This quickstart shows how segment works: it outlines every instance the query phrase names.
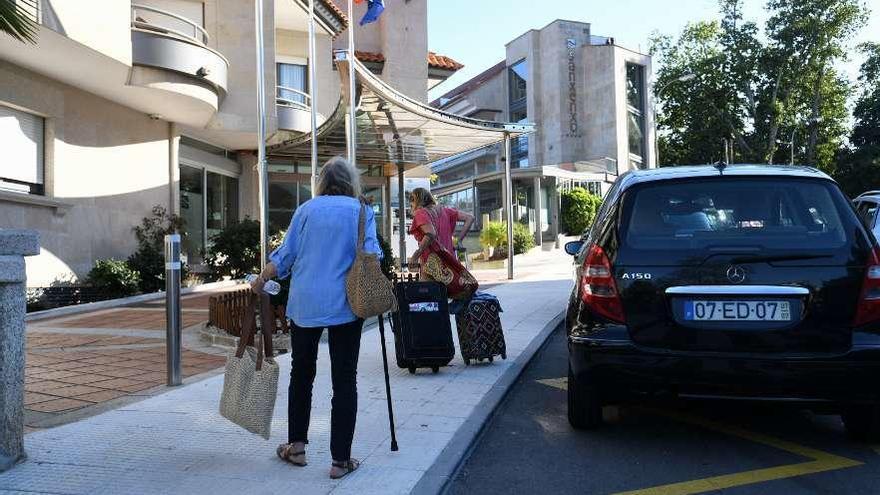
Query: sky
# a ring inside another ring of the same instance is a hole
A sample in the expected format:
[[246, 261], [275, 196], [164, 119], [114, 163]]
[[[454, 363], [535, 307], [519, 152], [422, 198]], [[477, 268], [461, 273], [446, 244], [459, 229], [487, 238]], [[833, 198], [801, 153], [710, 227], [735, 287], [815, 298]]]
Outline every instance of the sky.
[[[649, 37], [655, 32], [676, 36], [688, 22], [719, 18], [716, 0], [432, 0], [428, 3], [429, 49], [457, 60], [466, 66], [448, 80], [430, 92], [430, 99], [435, 99], [505, 58], [505, 44], [531, 29], [540, 29], [556, 19], [586, 22], [591, 24], [591, 35], [614, 37], [617, 44], [631, 49], [647, 51]], [[880, 0], [865, 0], [872, 12], [868, 24], [853, 43], [871, 40], [880, 42]], [[765, 0], [745, 0], [745, 17], [762, 25], [767, 16], [764, 10]], [[853, 59], [842, 67], [853, 81], [857, 76], [861, 57], [853, 51]]]

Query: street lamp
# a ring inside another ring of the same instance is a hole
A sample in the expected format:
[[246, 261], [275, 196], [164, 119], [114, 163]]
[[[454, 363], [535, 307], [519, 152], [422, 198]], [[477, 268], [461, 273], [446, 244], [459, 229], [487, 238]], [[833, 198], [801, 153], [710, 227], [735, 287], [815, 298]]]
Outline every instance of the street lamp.
[[[672, 84], [686, 82], [696, 79], [696, 74], [692, 73], [686, 73], [670, 81], [663, 86], [659, 89], [655, 91], [654, 96], [655, 99]], [[658, 140], [656, 134], [656, 121], [655, 123], [655, 137], [654, 141], [655, 149], [655, 154], [656, 166], [660, 167], [659, 166], [660, 158], [659, 151], [659, 147]], [[655, 102], [655, 109], [656, 107], [656, 100]]]

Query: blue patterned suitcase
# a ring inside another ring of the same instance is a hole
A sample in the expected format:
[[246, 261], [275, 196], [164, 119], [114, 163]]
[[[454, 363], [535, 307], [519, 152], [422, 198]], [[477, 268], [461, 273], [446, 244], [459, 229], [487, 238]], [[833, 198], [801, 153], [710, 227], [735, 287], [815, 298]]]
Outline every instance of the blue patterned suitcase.
[[461, 354], [466, 365], [470, 365], [471, 361], [481, 361], [487, 359], [491, 363], [496, 355], [506, 359], [506, 345], [500, 318], [501, 306], [496, 300], [481, 300], [473, 299], [456, 316], [456, 324]]

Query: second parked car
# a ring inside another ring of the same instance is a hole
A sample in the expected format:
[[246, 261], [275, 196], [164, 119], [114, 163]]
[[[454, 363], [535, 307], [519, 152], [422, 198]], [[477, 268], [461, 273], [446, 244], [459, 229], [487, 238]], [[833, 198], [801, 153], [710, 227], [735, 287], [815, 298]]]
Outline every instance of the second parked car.
[[880, 431], [880, 252], [838, 186], [824, 173], [803, 167], [723, 165], [638, 171], [621, 176], [610, 191], [586, 239], [565, 246], [578, 260], [578, 278], [569, 313], [569, 420], [574, 427], [587, 428], [600, 425], [602, 405], [663, 393], [683, 397], [802, 402], [805, 406], [841, 413], [849, 433], [862, 438]]

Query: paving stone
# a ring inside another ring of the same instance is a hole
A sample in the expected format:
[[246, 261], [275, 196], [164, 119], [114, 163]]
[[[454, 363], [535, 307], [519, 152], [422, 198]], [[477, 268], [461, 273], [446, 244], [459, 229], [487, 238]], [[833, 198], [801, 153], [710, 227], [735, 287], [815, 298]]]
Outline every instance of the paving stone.
[[111, 369], [100, 372], [101, 374], [109, 377], [118, 378], [125, 378], [137, 375], [143, 375], [143, 370], [121, 367], [117, 368]]
[[96, 392], [99, 392], [105, 389], [81, 385], [67, 385], [69, 386], [52, 389], [46, 392], [47, 393], [58, 397], [71, 398], [75, 398], [80, 395]]
[[98, 386], [99, 386], [103, 389], [115, 389], [122, 390], [121, 386], [122, 387], [127, 387], [144, 383], [139, 381], [125, 378], [115, 378], [117, 379], [108, 380], [100, 382]]
[[123, 396], [128, 395], [124, 392], [112, 390], [101, 390], [101, 391], [80, 395], [76, 397], [79, 400], [83, 400], [91, 402], [99, 403], [104, 402]]
[[71, 385], [70, 384], [58, 381], [44, 380], [39, 382], [31, 384], [26, 384], [26, 391], [31, 392], [46, 393], [51, 390], [64, 387]]
[[103, 375], [89, 373], [85, 373], [69, 377], [59, 378], [56, 381], [74, 385], [87, 385], [113, 379], [114, 377]]
[[57, 399], [57, 397], [51, 395], [34, 392], [27, 392], [26, 390], [24, 397], [24, 405], [27, 406], [41, 402]]
[[53, 400], [37, 403], [33, 405], [29, 405], [27, 409], [43, 412], [58, 412], [81, 408], [93, 404], [90, 402], [67, 398], [58, 398]]

